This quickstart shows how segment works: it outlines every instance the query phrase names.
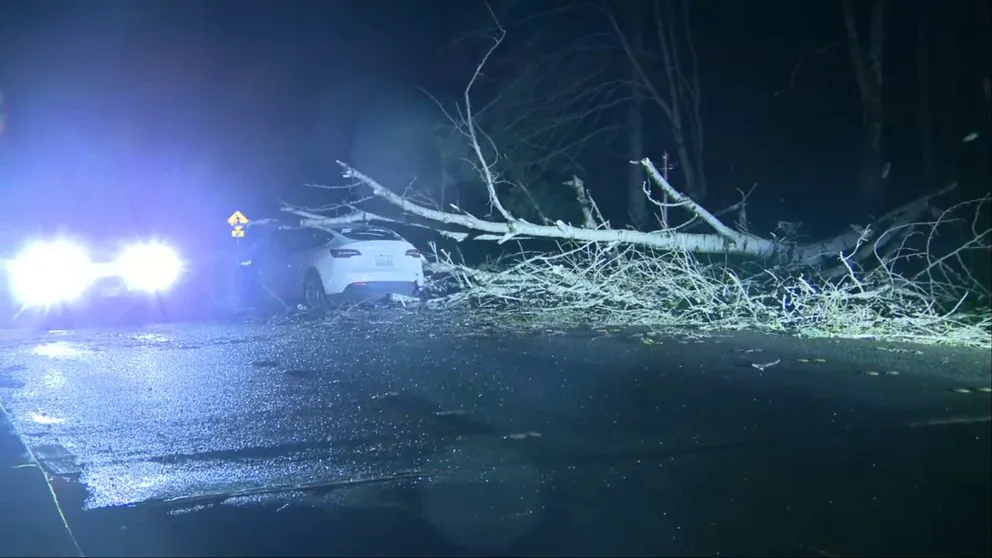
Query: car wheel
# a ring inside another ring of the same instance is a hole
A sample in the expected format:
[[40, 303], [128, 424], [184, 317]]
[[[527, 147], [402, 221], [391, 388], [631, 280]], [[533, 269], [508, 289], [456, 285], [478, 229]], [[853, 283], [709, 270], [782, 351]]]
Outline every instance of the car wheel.
[[325, 312], [328, 308], [328, 303], [327, 296], [324, 290], [323, 284], [319, 275], [315, 270], [311, 270], [306, 276], [303, 287], [303, 297], [304, 303], [309, 311]]

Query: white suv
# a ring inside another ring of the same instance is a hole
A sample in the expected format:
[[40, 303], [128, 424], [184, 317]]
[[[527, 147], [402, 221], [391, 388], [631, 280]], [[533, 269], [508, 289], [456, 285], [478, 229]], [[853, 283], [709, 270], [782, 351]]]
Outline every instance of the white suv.
[[257, 267], [263, 285], [288, 302], [301, 300], [311, 309], [324, 308], [332, 301], [343, 300], [355, 302], [382, 299], [392, 293], [416, 297], [423, 285], [423, 256], [413, 245], [389, 229], [362, 225], [338, 227], [332, 230], [304, 229], [281, 229], [272, 231], [265, 255], [253, 262]]

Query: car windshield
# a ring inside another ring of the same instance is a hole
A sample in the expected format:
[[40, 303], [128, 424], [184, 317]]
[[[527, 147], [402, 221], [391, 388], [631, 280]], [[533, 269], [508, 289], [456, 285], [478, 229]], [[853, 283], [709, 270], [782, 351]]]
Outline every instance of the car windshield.
[[368, 227], [339, 228], [339, 233], [349, 239], [362, 241], [369, 240], [403, 240], [397, 234], [387, 229]]

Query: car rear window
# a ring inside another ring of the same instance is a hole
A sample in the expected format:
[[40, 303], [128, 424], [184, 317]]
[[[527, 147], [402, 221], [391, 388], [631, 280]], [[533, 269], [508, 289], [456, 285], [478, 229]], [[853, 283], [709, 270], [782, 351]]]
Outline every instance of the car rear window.
[[390, 230], [377, 228], [370, 228], [364, 227], [362, 228], [342, 228], [339, 232], [348, 239], [360, 241], [375, 240], [402, 240], [400, 236]]

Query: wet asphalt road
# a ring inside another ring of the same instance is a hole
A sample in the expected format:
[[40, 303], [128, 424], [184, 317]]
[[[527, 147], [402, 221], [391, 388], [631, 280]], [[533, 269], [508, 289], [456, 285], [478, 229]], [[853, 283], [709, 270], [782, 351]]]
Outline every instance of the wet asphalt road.
[[357, 322], [159, 326], [44, 333], [0, 332], [0, 401], [8, 418], [48, 475], [69, 525], [85, 555], [787, 555], [794, 556], [991, 555], [992, 445], [990, 438], [990, 356], [987, 351], [913, 347], [844, 341], [810, 341], [742, 334], [711, 337], [639, 336], [626, 332], [542, 332], [516, 335], [474, 327], [439, 331], [431, 327], [367, 320]]

